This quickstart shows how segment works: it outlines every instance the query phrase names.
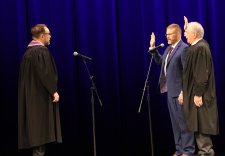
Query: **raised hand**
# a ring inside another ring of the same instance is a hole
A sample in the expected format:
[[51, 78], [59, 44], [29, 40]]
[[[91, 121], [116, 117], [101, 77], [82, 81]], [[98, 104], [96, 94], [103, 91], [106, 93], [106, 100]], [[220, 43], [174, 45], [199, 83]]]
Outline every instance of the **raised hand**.
[[188, 21], [187, 17], [185, 15], [184, 18], [184, 30], [186, 30], [187, 29]]
[[155, 46], [155, 36], [154, 32], [152, 32], [150, 42], [150, 47], [154, 48]]

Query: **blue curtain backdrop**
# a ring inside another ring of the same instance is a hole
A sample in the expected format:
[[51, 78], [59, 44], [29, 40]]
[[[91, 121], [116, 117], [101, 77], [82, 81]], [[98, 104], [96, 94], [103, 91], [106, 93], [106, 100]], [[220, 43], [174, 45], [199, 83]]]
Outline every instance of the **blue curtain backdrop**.
[[[65, 155], [88, 156], [93, 155], [93, 147], [90, 81], [84, 65], [81, 59], [73, 56], [74, 51], [84, 54], [94, 59], [87, 64], [94, 78], [103, 106], [101, 108], [95, 95], [95, 116], [97, 156], [144, 156], [151, 155], [147, 101], [145, 95], [140, 115], [137, 113], [148, 68], [151, 57], [147, 52], [151, 32], [155, 31], [157, 44], [166, 43], [165, 32], [166, 26], [172, 23], [178, 23], [183, 29], [183, 15], [187, 16], [190, 21], [198, 21], [205, 27], [205, 38], [210, 44], [214, 61], [220, 122], [220, 135], [213, 137], [216, 153], [221, 154], [225, 153], [225, 128], [224, 124], [225, 100], [224, 92], [225, 84], [224, 38], [225, 34], [225, 0], [113, 0], [9, 0], [0, 2], [0, 90], [0, 106], [1, 136], [0, 155], [23, 155], [30, 154], [29, 151], [17, 151], [17, 85], [19, 65], [27, 45], [31, 39], [30, 29], [34, 24], [41, 23], [47, 24], [52, 34], [50, 49], [54, 56], [58, 68], [61, 117], [63, 144], [50, 146], [47, 150], [47, 155]], [[156, 156], [170, 155], [175, 151], [170, 121], [165, 96], [158, 94], [157, 87], [160, 67], [153, 62], [149, 78], [151, 102], [151, 112], [154, 149]], [[159, 50], [163, 52], [163, 48]]]

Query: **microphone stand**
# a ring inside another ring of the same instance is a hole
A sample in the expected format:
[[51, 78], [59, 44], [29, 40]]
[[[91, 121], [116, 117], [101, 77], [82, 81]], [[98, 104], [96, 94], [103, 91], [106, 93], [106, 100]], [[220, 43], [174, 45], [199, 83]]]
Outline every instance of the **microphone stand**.
[[96, 156], [96, 143], [95, 128], [95, 118], [94, 103], [94, 92], [95, 92], [99, 102], [100, 106], [102, 106], [102, 103], [100, 97], [99, 99], [99, 95], [95, 84], [93, 80], [93, 77], [90, 72], [87, 65], [85, 58], [82, 58], [84, 64], [86, 69], [89, 76], [89, 78], [91, 82], [92, 86], [90, 88], [91, 92], [91, 96], [92, 112], [92, 121], [93, 127], [92, 125], [93, 137], [93, 148], [94, 156]]
[[[138, 111], [139, 114], [141, 111], [142, 104], [143, 102], [143, 98], [146, 90], [147, 92], [147, 96], [148, 108], [148, 114], [149, 122], [150, 138], [151, 152], [151, 156], [154, 156], [154, 146], [153, 141], [152, 126], [151, 113], [150, 98], [149, 86], [148, 83], [149, 75], [152, 63], [153, 57], [152, 55], [148, 70], [147, 75], [144, 86], [142, 95], [141, 100]], [[146, 89], [147, 87], [147, 90]]]

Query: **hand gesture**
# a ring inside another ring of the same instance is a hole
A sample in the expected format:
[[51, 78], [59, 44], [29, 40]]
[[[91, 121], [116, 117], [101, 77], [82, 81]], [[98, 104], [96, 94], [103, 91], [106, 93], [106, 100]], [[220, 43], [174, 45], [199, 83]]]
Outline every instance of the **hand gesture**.
[[53, 95], [53, 102], [55, 103], [59, 102], [59, 95], [56, 91]]
[[201, 107], [203, 104], [202, 96], [194, 96], [194, 102], [197, 107]]
[[184, 30], [186, 30], [187, 29], [188, 21], [187, 17], [185, 15], [184, 18]]
[[150, 47], [155, 47], [155, 36], [154, 32], [152, 32], [150, 42]]
[[178, 103], [181, 105], [183, 105], [183, 92], [181, 91], [178, 98]]

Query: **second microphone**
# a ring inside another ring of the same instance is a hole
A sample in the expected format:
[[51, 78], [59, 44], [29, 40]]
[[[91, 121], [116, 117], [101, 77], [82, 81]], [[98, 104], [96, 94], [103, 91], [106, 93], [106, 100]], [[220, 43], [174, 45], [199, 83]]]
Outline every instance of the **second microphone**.
[[79, 56], [83, 58], [84, 59], [88, 60], [92, 60], [93, 59], [89, 57], [81, 54], [75, 51], [73, 54], [75, 56]]

